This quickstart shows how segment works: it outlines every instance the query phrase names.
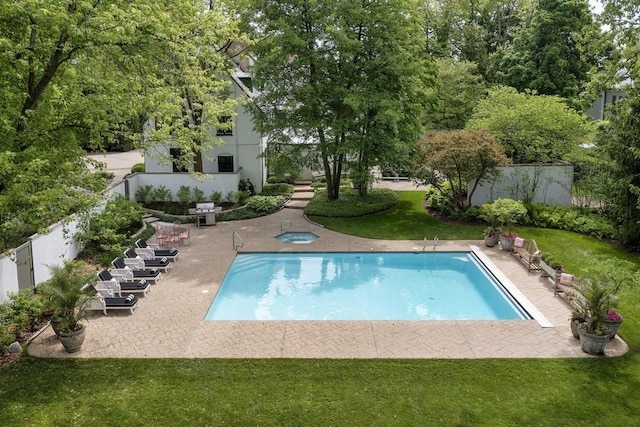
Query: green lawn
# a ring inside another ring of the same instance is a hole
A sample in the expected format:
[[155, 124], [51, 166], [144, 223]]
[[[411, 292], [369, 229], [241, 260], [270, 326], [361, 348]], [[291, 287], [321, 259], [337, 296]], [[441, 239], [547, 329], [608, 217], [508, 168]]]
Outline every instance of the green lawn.
[[[625, 317], [620, 331], [632, 350], [621, 358], [553, 359], [535, 360], [492, 359], [480, 360], [266, 360], [166, 359], [45, 360], [24, 358], [18, 363], [0, 369], [0, 425], [93, 425], [159, 425], [400, 426], [448, 425], [471, 426], [543, 426], [636, 425], [640, 412], [640, 358], [639, 289], [626, 289], [622, 295], [621, 311]], [[482, 227], [449, 226], [429, 218], [420, 208], [422, 192], [403, 192], [401, 205], [386, 213], [347, 221], [327, 220], [327, 226], [370, 237], [412, 239], [426, 237], [480, 239]], [[578, 271], [592, 260], [618, 256], [638, 263], [636, 258], [598, 240], [562, 231], [518, 228], [519, 234], [535, 238], [543, 250], [548, 250], [563, 261], [569, 271]]]

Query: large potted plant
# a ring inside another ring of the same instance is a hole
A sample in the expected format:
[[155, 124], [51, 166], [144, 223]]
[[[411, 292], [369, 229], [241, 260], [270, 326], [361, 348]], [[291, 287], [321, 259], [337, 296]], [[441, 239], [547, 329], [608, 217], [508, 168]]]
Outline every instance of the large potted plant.
[[488, 223], [488, 227], [484, 228], [484, 237], [485, 243], [487, 247], [493, 247], [498, 243], [500, 235], [502, 232], [500, 220], [493, 203], [486, 203], [479, 208], [481, 209], [480, 218], [484, 220]]
[[597, 355], [604, 354], [604, 350], [609, 338], [610, 329], [604, 324], [607, 311], [611, 305], [611, 295], [610, 290], [602, 281], [585, 279], [573, 284], [578, 293], [576, 301], [583, 316], [583, 322], [578, 325], [578, 331], [582, 350], [589, 354]]
[[38, 292], [43, 296], [44, 304], [51, 313], [57, 324], [57, 334], [66, 351], [72, 353], [80, 350], [85, 336], [85, 329], [81, 321], [86, 318], [87, 308], [92, 297], [83, 287], [92, 280], [93, 275], [87, 271], [82, 263], [75, 261], [68, 261], [61, 265], [50, 266], [52, 275], [49, 280], [38, 287]]
[[[482, 206], [483, 214], [490, 219], [486, 219], [489, 223], [491, 228], [501, 230], [498, 234], [501, 244], [502, 250], [511, 251], [514, 239], [518, 236], [511, 231], [511, 226], [521, 220], [527, 214], [527, 210], [521, 201], [517, 201], [512, 199], [503, 198], [494, 200], [493, 202]], [[509, 227], [508, 233], [500, 233], [505, 226]], [[498, 226], [492, 227], [492, 222]], [[485, 235], [487, 234], [487, 230], [485, 230]]]

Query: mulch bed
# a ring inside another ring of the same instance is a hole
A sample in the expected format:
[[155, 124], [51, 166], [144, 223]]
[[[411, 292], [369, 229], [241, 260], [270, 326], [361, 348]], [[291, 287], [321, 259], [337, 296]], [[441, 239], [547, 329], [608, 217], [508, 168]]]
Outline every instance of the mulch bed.
[[[34, 336], [39, 333], [42, 329], [46, 327], [48, 323], [48, 319], [44, 319], [39, 322], [35, 327], [30, 330], [23, 331], [18, 338], [18, 341], [23, 348], [28, 341]], [[22, 355], [21, 353], [15, 354], [5, 352], [0, 354], [0, 367], [8, 365], [13, 363], [19, 360]]]

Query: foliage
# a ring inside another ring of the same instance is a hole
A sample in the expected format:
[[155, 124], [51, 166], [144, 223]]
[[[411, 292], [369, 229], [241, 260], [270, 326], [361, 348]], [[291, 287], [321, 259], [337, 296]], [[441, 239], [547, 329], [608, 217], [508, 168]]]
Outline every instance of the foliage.
[[527, 204], [527, 213], [524, 223], [538, 227], [545, 228], [551, 228], [567, 230], [593, 236], [599, 238], [613, 238], [615, 234], [615, 228], [612, 222], [602, 215], [595, 214], [584, 208], [573, 207], [553, 206], [535, 203]]
[[591, 129], [584, 116], [567, 107], [561, 98], [553, 96], [540, 96], [529, 93], [518, 93], [515, 89], [507, 87], [496, 87], [489, 90], [488, 96], [480, 101], [471, 119], [467, 124], [466, 129], [487, 129], [504, 148], [504, 152], [515, 163], [552, 163], [560, 160], [578, 145], [589, 141]]
[[486, 93], [486, 83], [478, 73], [476, 64], [466, 61], [458, 61], [448, 58], [443, 58], [436, 61], [438, 69], [438, 77], [436, 81], [436, 85], [428, 90], [427, 99], [431, 107], [426, 117], [426, 128], [432, 130], [451, 130], [462, 129], [472, 114], [474, 109], [478, 102]]
[[123, 197], [117, 197], [107, 203], [103, 211], [83, 218], [80, 230], [74, 237], [82, 246], [81, 255], [88, 256], [103, 253], [120, 254], [124, 248], [122, 243], [143, 226], [142, 219], [143, 208], [135, 202]]
[[62, 265], [50, 265], [51, 275], [50, 279], [38, 286], [37, 291], [42, 296], [45, 308], [51, 311], [53, 316], [60, 320], [59, 330], [63, 332], [76, 331], [82, 327], [80, 323], [86, 316], [86, 310], [92, 296], [82, 287], [93, 280], [94, 275], [87, 266], [78, 261], [67, 261]]
[[[412, 175], [415, 181], [422, 184], [429, 184], [439, 189], [441, 194], [446, 195], [457, 210], [463, 210], [468, 206], [478, 184], [495, 176], [497, 166], [507, 164], [508, 160], [505, 156], [502, 149], [489, 132], [479, 129], [469, 131], [462, 130], [456, 131], [433, 132], [419, 143], [413, 160]], [[467, 193], [468, 183], [473, 182], [471, 189]], [[448, 188], [443, 186], [444, 182], [449, 184]]]
[[[189, 160], [212, 144], [207, 127], [203, 129], [201, 117], [204, 110], [209, 118], [233, 112], [236, 102], [224, 92], [229, 82], [223, 77], [229, 66], [229, 40], [244, 42], [231, 12], [222, 2], [175, 2], [164, 4], [151, 0], [105, 2], [17, 0], [3, 3], [0, 19], [2, 94], [0, 98], [0, 131], [3, 135], [0, 148], [0, 247], [5, 248], [21, 243], [25, 238], [74, 213], [86, 212], [94, 206], [106, 184], [96, 189], [84, 148], [95, 149], [136, 141], [137, 146], [171, 140]], [[156, 126], [142, 140], [141, 123], [154, 116]]]
[[398, 196], [394, 191], [387, 189], [373, 189], [365, 196], [360, 196], [358, 192], [354, 190], [343, 190], [341, 200], [332, 200], [327, 197], [326, 192], [320, 191], [314, 197], [305, 208], [305, 214], [319, 216], [337, 218], [344, 218], [357, 217], [387, 210], [397, 205], [399, 200]]
[[260, 195], [250, 197], [247, 201], [246, 207], [262, 214], [268, 214], [274, 212], [283, 206], [287, 199], [283, 196], [279, 195], [270, 196]]
[[265, 196], [282, 195], [289, 196], [293, 193], [294, 189], [293, 185], [284, 183], [270, 184], [268, 183], [263, 185], [262, 192], [261, 194]]
[[541, 0], [536, 4], [531, 20], [516, 33], [512, 44], [506, 45], [493, 56], [491, 61], [499, 83], [516, 88], [520, 91], [529, 90], [545, 95], [556, 95], [563, 98], [573, 98], [584, 91], [588, 73], [601, 57], [602, 52], [591, 52], [598, 43], [592, 43], [591, 37], [597, 38], [601, 32], [593, 21], [587, 2], [579, 0]]
[[236, 191], [232, 191], [228, 192], [225, 199], [230, 203], [236, 205], [244, 205], [248, 199], [251, 195], [248, 191], [244, 191], [238, 190]]
[[[258, 0], [244, 3], [245, 21], [254, 31], [255, 39], [259, 40], [254, 49], [260, 60], [255, 63], [254, 78], [261, 91], [253, 108], [257, 129], [270, 137], [270, 143], [309, 142], [309, 159], [320, 157], [326, 178], [327, 196], [331, 199], [338, 199], [342, 174], [348, 169], [362, 176], [381, 160], [407, 157], [412, 146], [421, 133], [420, 115], [425, 107], [425, 88], [432, 83], [433, 70], [423, 44], [415, 42], [423, 36], [416, 0], [394, 0], [383, 2], [347, 2], [335, 0], [324, 0], [311, 3], [297, 0], [284, 1]], [[369, 189], [364, 183], [358, 189], [363, 196]]]
[[146, 169], [145, 168], [145, 164], [143, 163], [137, 163], [133, 165], [131, 169], [131, 173], [144, 173]]
[[510, 45], [517, 30], [529, 21], [533, 2], [526, 0], [490, 0], [479, 2], [471, 0], [460, 0], [454, 1], [438, 0], [424, 2], [424, 12], [426, 17], [425, 30], [428, 51], [432, 55], [439, 58], [455, 58], [477, 64], [478, 70], [485, 80], [492, 82], [496, 81], [496, 70], [492, 69], [490, 62], [492, 55], [498, 50], [506, 46]]
[[135, 194], [135, 200], [142, 203], [146, 203], [151, 201], [151, 195], [153, 190], [153, 186], [146, 184], [148, 185], [139, 186]]
[[177, 192], [177, 196], [180, 203], [186, 204], [190, 202], [191, 200], [191, 188], [188, 186], [180, 186], [180, 187]]
[[272, 175], [267, 178], [267, 183], [273, 184], [284, 183], [289, 184], [293, 184], [294, 180], [292, 176], [290, 175]]
[[150, 201], [172, 201], [172, 191], [163, 185], [161, 186], [154, 188], [150, 191], [149, 197]]
[[640, 247], [640, 228], [637, 224], [640, 220], [640, 150], [640, 94], [634, 92], [618, 103], [614, 114], [610, 121], [602, 127], [598, 137], [598, 143], [603, 149], [607, 157], [613, 161], [608, 163], [609, 167], [603, 177], [609, 181], [606, 196], [608, 215], [615, 222], [616, 239], [627, 247], [636, 249]]
[[204, 197], [204, 193], [201, 189], [197, 187], [193, 187], [192, 192], [193, 190], [193, 196], [191, 200], [196, 203], [201, 203], [205, 201]]
[[215, 205], [219, 205], [221, 203], [222, 199], [222, 193], [219, 191], [215, 191], [211, 194], [210, 199], [213, 203], [214, 202]]
[[29, 330], [43, 317], [43, 302], [39, 295], [34, 294], [31, 289], [24, 289], [17, 292], [9, 292], [9, 302], [0, 304], [0, 356], [4, 351], [5, 347], [17, 340], [22, 332]]
[[[527, 209], [521, 201], [514, 200], [512, 199], [502, 198], [494, 200], [494, 201], [481, 207], [486, 218], [496, 224], [498, 228], [502, 229], [505, 226], [510, 227], [522, 220], [527, 213]], [[511, 235], [511, 229], [508, 234]]]

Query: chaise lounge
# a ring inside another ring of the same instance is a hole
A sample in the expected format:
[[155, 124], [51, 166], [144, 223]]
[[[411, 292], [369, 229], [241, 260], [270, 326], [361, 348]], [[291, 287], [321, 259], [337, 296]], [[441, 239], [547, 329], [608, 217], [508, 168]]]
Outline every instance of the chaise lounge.
[[163, 271], [167, 272], [172, 266], [172, 262], [166, 257], [162, 258], [155, 258], [147, 259], [144, 257], [137, 254], [134, 250], [130, 248], [123, 252], [124, 256], [125, 265], [131, 265], [136, 266], [141, 265], [137, 268], [143, 269], [156, 268]]
[[109, 289], [113, 289], [117, 294], [121, 294], [121, 291], [133, 293], [141, 293], [145, 296], [151, 289], [150, 282], [145, 279], [135, 280], [133, 279], [133, 275], [130, 276], [131, 280], [128, 280], [123, 276], [114, 277], [108, 270], [104, 269], [97, 274], [97, 275], [100, 280], [96, 283], [96, 288], [100, 289], [102, 288]]
[[[165, 257], [175, 261], [177, 260], [179, 251], [175, 248], [163, 249], [159, 248], [159, 244], [149, 243], [142, 239], [138, 239], [135, 243], [136, 247], [136, 252], [138, 254], [151, 252], [154, 257]], [[142, 250], [139, 253], [138, 250]]]
[[137, 263], [128, 265], [122, 257], [116, 257], [111, 263], [114, 268], [111, 272], [112, 276], [121, 275], [132, 275], [135, 280], [143, 279], [157, 281], [161, 279], [161, 273], [159, 269], [155, 268], [145, 269], [142, 260], [136, 260]]
[[134, 311], [138, 306], [138, 299], [135, 295], [131, 294], [126, 297], [115, 297], [114, 291], [109, 289], [96, 289], [93, 285], [89, 284], [83, 288], [88, 292], [94, 295], [89, 302], [87, 309], [101, 311], [107, 316], [107, 310], [129, 310], [132, 315]]

